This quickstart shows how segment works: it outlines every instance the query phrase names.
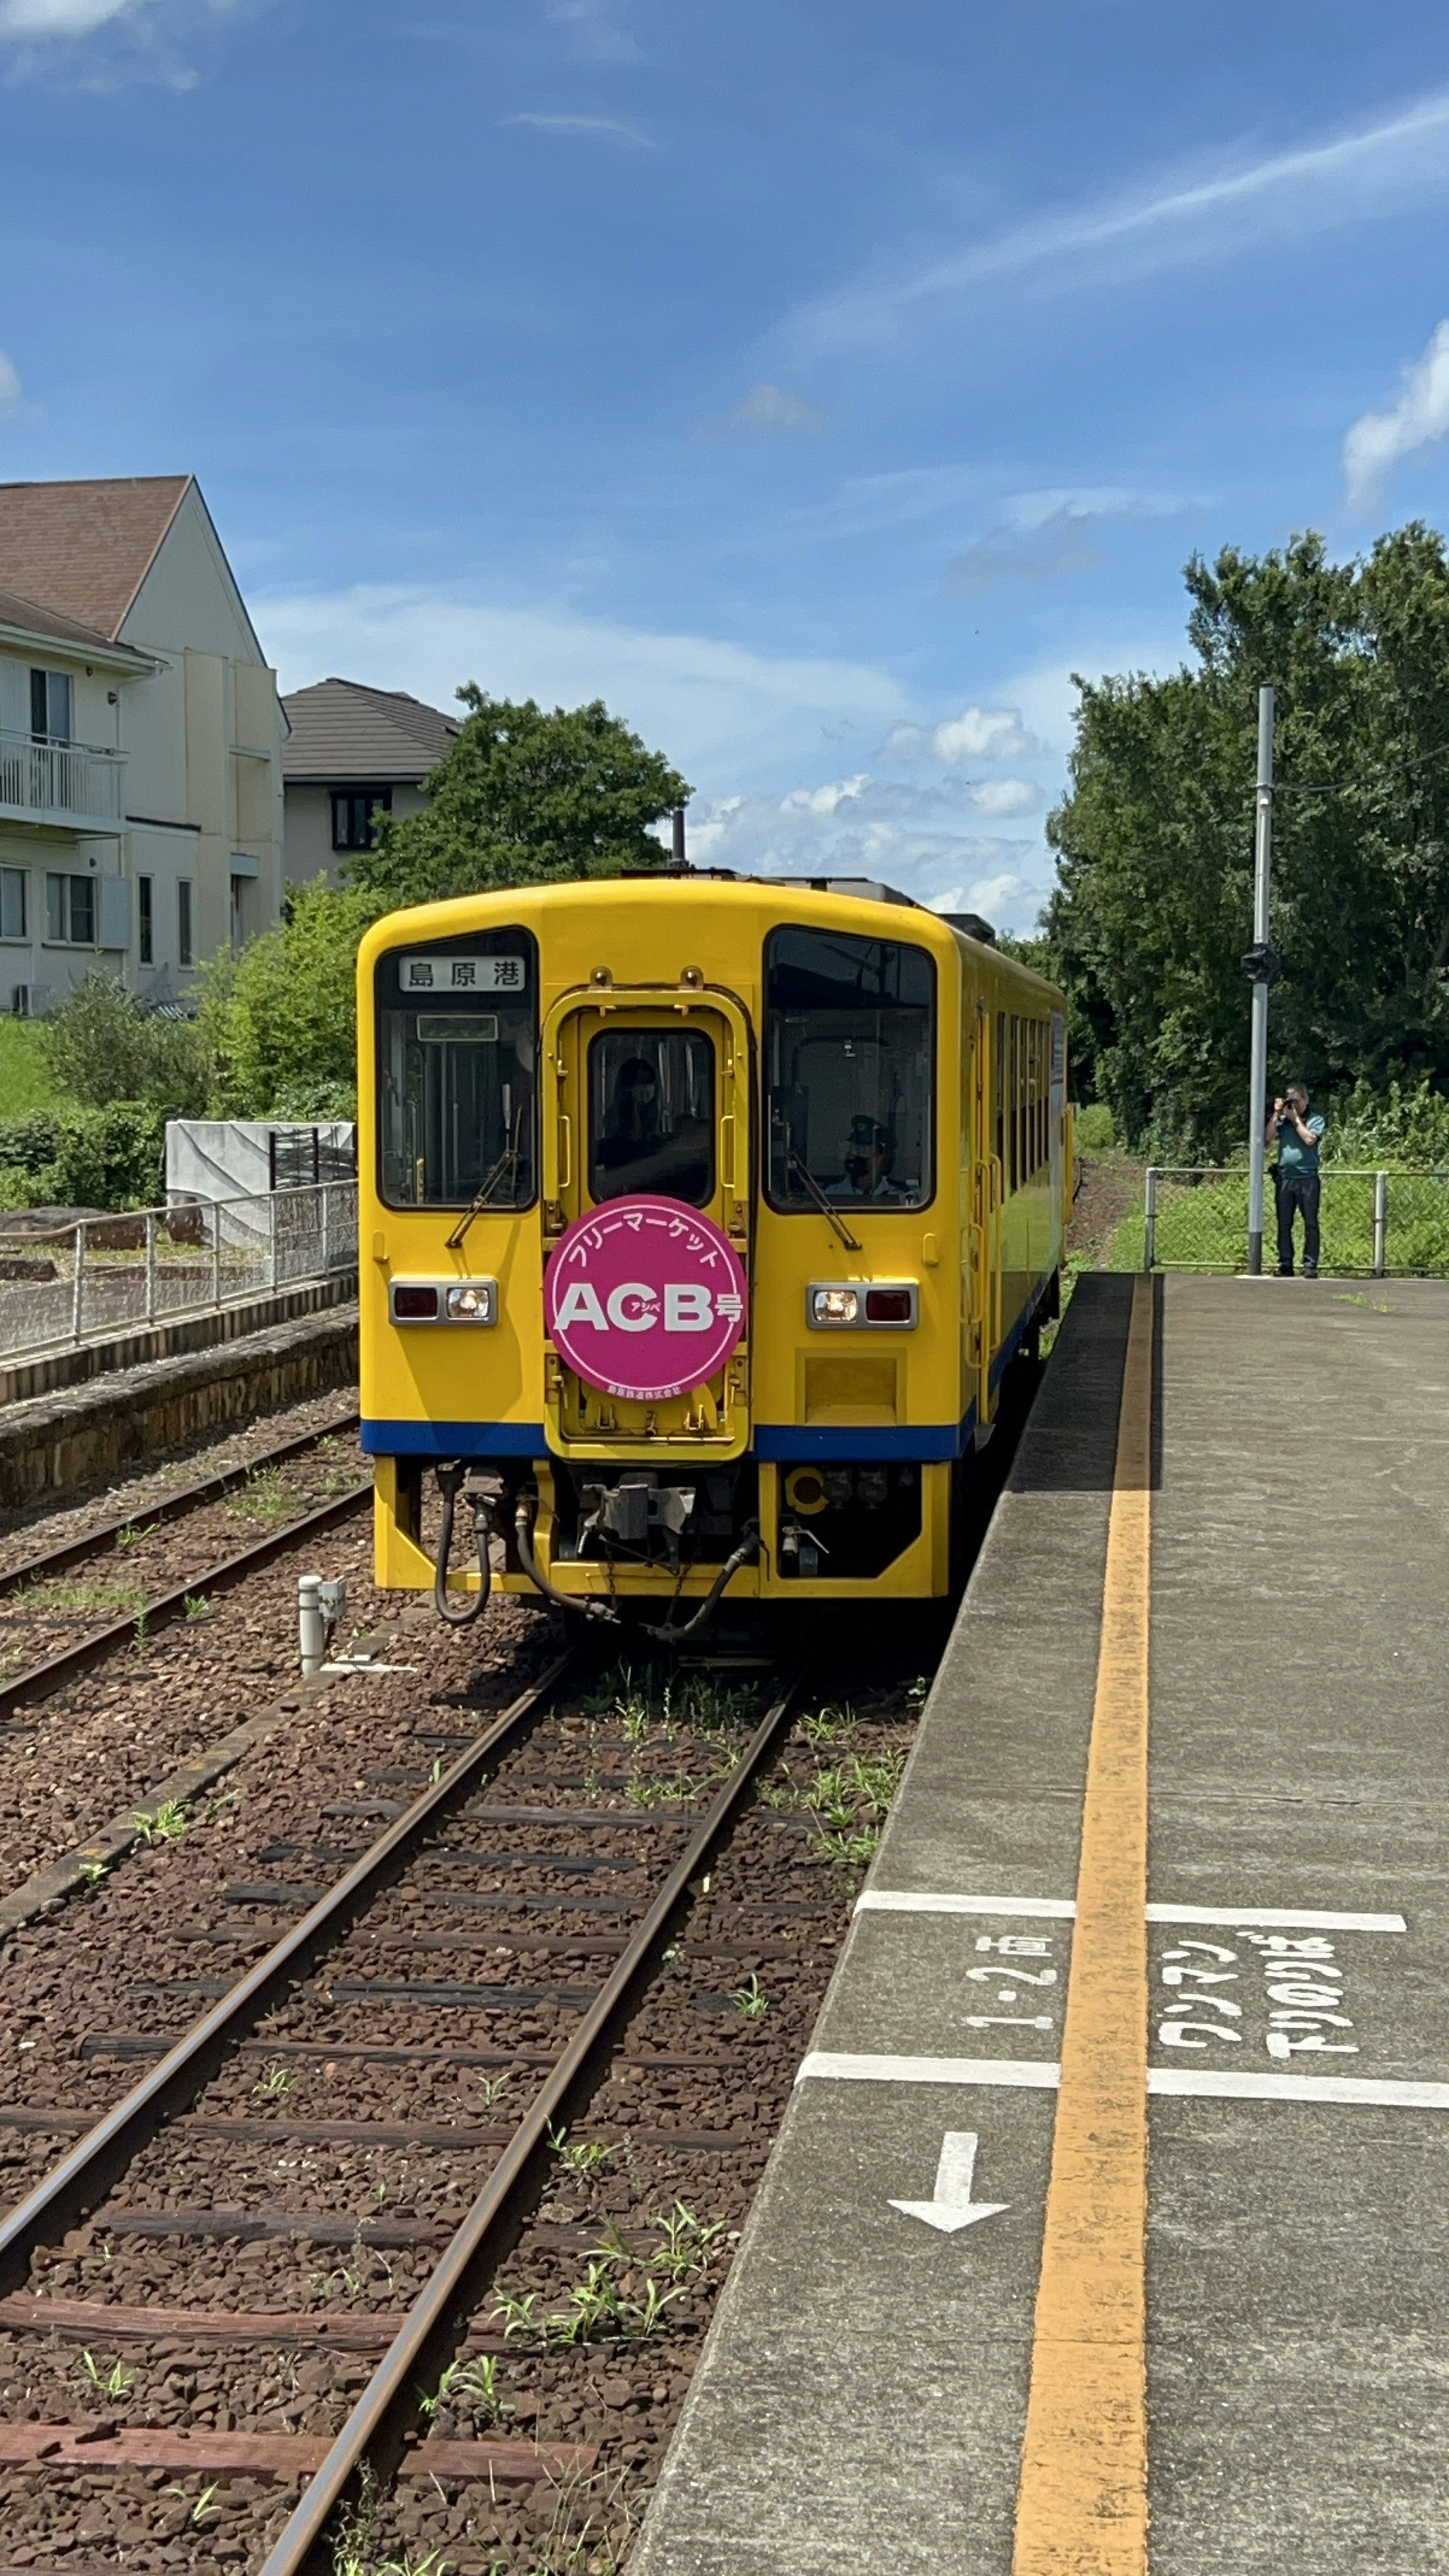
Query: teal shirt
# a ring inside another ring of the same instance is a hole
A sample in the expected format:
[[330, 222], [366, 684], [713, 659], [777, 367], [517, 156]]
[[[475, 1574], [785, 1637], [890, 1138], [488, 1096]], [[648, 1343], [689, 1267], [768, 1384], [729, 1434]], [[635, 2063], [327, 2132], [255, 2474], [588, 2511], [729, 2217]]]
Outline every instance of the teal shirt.
[[1303, 1121], [1314, 1141], [1309, 1145], [1304, 1144], [1296, 1128], [1285, 1121], [1280, 1123], [1277, 1132], [1277, 1168], [1286, 1173], [1308, 1176], [1317, 1175], [1319, 1170], [1319, 1142], [1325, 1130], [1325, 1119], [1321, 1114], [1311, 1113]]

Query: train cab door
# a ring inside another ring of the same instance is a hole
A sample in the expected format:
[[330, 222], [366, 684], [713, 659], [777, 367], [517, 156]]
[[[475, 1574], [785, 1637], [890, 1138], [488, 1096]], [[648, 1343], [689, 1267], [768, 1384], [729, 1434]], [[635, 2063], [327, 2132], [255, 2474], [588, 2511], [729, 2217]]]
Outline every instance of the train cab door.
[[[545, 1251], [573, 1221], [622, 1198], [658, 1197], [707, 1216], [729, 1238], [750, 1273], [750, 1030], [743, 1006], [732, 996], [704, 985], [672, 989], [592, 987], [555, 1005], [544, 1030], [543, 1165]], [[724, 1460], [742, 1454], [749, 1442], [749, 1321], [730, 1359], [707, 1384], [651, 1402], [604, 1392], [582, 1381], [552, 1348], [546, 1356], [546, 1408], [552, 1440], [580, 1458], [617, 1457], [620, 1445], [702, 1448]]]

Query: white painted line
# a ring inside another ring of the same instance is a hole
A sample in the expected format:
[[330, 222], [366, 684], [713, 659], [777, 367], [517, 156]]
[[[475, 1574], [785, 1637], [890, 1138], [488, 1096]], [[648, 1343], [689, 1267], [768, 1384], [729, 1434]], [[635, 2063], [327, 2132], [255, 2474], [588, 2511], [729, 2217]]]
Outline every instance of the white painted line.
[[[1229, 2070], [1159, 2068], [1148, 2069], [1147, 2086], [1149, 2096], [1282, 2101], [1313, 2104], [1449, 2110], [1449, 2083], [1345, 2076], [1308, 2077]], [[808, 2079], [1053, 2089], [1059, 2084], [1060, 2066], [1052, 2061], [1011, 2061], [875, 2055], [811, 2051], [801, 2064], [795, 2083]]]
[[1288, 1908], [1250, 1908], [1228, 1909], [1212, 1906], [1190, 1905], [1173, 1906], [1148, 1903], [1145, 1916], [1149, 1923], [1189, 1923], [1250, 1927], [1356, 1931], [1378, 1933], [1404, 1933], [1407, 1928], [1405, 1917], [1396, 1913], [1360, 1913]]
[[1449, 2110], [1449, 2083], [1336, 2076], [1306, 2077], [1228, 2070], [1205, 2072], [1173, 2068], [1149, 2068], [1148, 2076], [1149, 2095], [1284, 2101], [1338, 2105], [1358, 2105]]
[[[1398, 1913], [1356, 1913], [1307, 1908], [1236, 1908], [1148, 1903], [1146, 1921], [1159, 1924], [1215, 1924], [1240, 1927], [1357, 1931], [1376, 1933], [1405, 1933], [1407, 1920]], [[871, 1911], [1071, 1921], [1077, 1913], [1074, 1900], [985, 1896], [866, 1889], [856, 1901], [855, 1912]]]
[[857, 1900], [855, 1911], [879, 1911], [1055, 1920], [1072, 1920], [1076, 1913], [1075, 1901], [1068, 1900], [888, 1891], [866, 1889]]
[[812, 2050], [802, 2062], [796, 2080], [797, 2084], [807, 2078], [951, 2085], [999, 2085], [1053, 2090], [1059, 2082], [1060, 2067], [1053, 2061], [1010, 2061], [855, 2054]]

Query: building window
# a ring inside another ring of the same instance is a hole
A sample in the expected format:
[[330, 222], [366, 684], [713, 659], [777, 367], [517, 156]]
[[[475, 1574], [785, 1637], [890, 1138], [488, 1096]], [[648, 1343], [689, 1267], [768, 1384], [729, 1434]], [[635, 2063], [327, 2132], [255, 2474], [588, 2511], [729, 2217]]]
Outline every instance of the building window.
[[190, 880], [180, 879], [177, 887], [178, 962], [181, 967], [190, 967], [193, 963], [192, 884]]
[[253, 912], [254, 900], [252, 888], [255, 881], [247, 874], [232, 873], [230, 881], [230, 916], [231, 944], [234, 952], [239, 953], [253, 933]]
[[154, 932], [153, 879], [148, 875], [141, 875], [137, 880], [138, 912], [139, 962], [148, 966], [154, 964]]
[[95, 880], [90, 876], [49, 873], [46, 880], [47, 898], [47, 937], [50, 942], [91, 946], [95, 944]]
[[392, 791], [390, 787], [332, 792], [332, 847], [337, 852], [366, 850], [372, 846], [374, 816], [379, 813], [390, 813], [392, 804]]
[[67, 673], [32, 668], [30, 674], [32, 736], [37, 739], [67, 742], [71, 741], [71, 680]]
[[0, 937], [8, 939], [24, 939], [27, 935], [27, 872], [20, 868], [0, 868]]

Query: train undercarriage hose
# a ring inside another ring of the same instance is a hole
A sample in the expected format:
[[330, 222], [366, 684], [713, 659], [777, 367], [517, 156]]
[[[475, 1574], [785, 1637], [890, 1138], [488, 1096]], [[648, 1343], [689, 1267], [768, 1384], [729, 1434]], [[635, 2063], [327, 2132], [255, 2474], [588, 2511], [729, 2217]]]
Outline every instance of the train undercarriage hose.
[[[442, 1519], [434, 1575], [434, 1605], [438, 1616], [448, 1625], [463, 1626], [478, 1618], [486, 1606], [491, 1592], [491, 1566], [489, 1553], [495, 1480], [468, 1480], [463, 1465], [438, 1468], [437, 1479], [442, 1499]], [[479, 1572], [479, 1590], [460, 1607], [450, 1606], [447, 1587], [457, 1497], [461, 1488], [473, 1507]]]
[[514, 1524], [517, 1552], [525, 1574], [544, 1597], [576, 1618], [588, 1619], [597, 1624], [617, 1624], [615, 1615], [601, 1605], [572, 1598], [556, 1588], [538, 1568], [533, 1552], [530, 1506], [526, 1498], [520, 1498], [515, 1509]]
[[681, 1625], [643, 1626], [642, 1634], [672, 1644], [698, 1632], [708, 1621], [735, 1573], [752, 1560], [759, 1548], [759, 1533], [757, 1523], [747, 1523], [739, 1543], [721, 1567], [707, 1595], [692, 1616]]

